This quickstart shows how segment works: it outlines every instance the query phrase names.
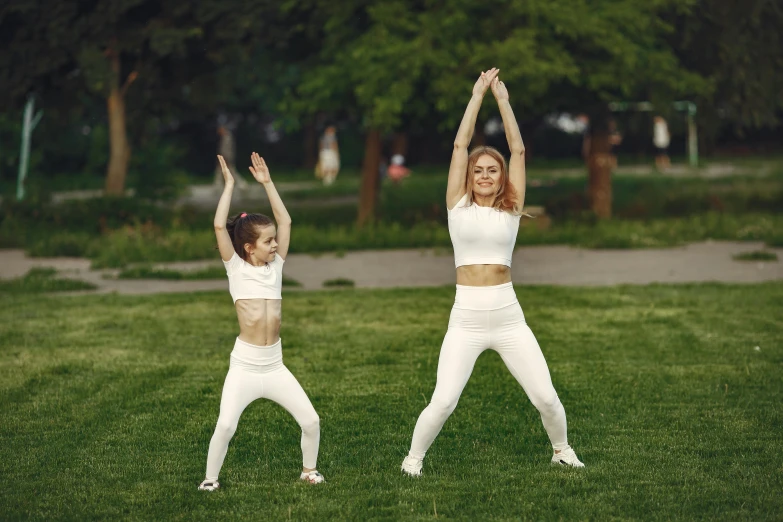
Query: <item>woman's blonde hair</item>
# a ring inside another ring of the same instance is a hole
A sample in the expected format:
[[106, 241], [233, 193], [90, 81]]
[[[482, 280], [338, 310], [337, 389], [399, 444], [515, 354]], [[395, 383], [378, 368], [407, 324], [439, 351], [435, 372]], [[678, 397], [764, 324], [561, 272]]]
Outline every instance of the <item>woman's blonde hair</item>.
[[485, 154], [493, 158], [499, 163], [501, 171], [501, 184], [495, 195], [493, 206], [497, 210], [509, 212], [516, 215], [522, 214], [517, 195], [515, 190], [509, 179], [506, 159], [497, 149], [487, 146], [477, 146], [469, 153], [467, 166], [466, 185], [466, 191], [468, 199], [468, 204], [473, 204], [473, 185], [474, 181], [473, 170], [479, 158]]

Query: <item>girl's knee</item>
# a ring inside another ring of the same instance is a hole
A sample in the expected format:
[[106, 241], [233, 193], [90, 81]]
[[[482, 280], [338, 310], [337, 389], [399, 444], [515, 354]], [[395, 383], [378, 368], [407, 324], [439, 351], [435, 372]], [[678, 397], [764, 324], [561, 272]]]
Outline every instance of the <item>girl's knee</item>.
[[435, 397], [434, 396], [429, 406], [430, 410], [434, 416], [445, 419], [449, 417], [452, 414], [456, 407], [458, 402], [458, 398], [450, 399], [443, 399]]

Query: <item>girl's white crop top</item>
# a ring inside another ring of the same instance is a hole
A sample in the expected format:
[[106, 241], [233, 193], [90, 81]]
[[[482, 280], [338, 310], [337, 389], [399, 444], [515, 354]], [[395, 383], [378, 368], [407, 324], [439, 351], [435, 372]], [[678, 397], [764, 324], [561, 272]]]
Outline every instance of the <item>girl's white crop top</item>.
[[281, 291], [282, 287], [282, 272], [284, 259], [277, 253], [274, 260], [262, 266], [255, 266], [245, 261], [235, 252], [230, 260], [224, 262], [229, 281], [229, 289], [234, 302], [241, 299], [282, 299]]
[[520, 216], [490, 207], [483, 207], [476, 204], [467, 205], [468, 197], [466, 193], [452, 209], [448, 211], [448, 220], [449, 230], [455, 256], [455, 263], [456, 267], [467, 265], [486, 264], [494, 264], [510, 266], [519, 226]]

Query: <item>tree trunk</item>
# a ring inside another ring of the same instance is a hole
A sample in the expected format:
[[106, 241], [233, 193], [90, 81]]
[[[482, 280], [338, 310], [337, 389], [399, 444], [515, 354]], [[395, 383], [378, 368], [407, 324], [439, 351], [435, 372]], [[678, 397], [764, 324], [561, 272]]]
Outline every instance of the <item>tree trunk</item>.
[[486, 136], [484, 130], [484, 122], [477, 122], [472, 139], [470, 145], [471, 148], [474, 147], [486, 145]]
[[117, 52], [111, 52], [109, 58], [111, 62], [112, 76], [110, 92], [107, 102], [110, 136], [110, 159], [106, 178], [105, 189], [105, 194], [120, 196], [124, 194], [126, 176], [131, 152], [127, 137], [124, 88], [120, 87], [120, 60]]
[[379, 184], [379, 169], [381, 146], [381, 137], [379, 129], [370, 129], [367, 134], [365, 144], [365, 150], [362, 169], [362, 176], [358, 215], [358, 225], [362, 226], [375, 219], [375, 215]]
[[304, 157], [303, 166], [305, 169], [312, 170], [315, 166], [317, 161], [316, 152], [317, 138], [315, 124], [313, 120], [309, 120], [304, 126], [303, 131], [303, 149]]
[[393, 136], [391, 150], [392, 155], [398, 154], [401, 155], [407, 159], [408, 147], [408, 137], [407, 133], [403, 132], [396, 132]]
[[608, 130], [592, 132], [587, 164], [588, 163], [589, 180], [588, 191], [591, 208], [597, 217], [608, 220], [611, 216], [612, 200], [611, 169], [612, 165]]

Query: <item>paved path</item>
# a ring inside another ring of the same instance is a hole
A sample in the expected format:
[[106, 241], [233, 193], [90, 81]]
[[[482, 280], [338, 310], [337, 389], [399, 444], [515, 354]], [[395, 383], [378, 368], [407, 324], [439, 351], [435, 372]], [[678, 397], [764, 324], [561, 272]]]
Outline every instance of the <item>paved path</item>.
[[[710, 282], [754, 283], [783, 279], [783, 248], [772, 249], [759, 242], [703, 242], [675, 248], [638, 250], [592, 250], [563, 246], [536, 246], [519, 248], [515, 251], [512, 267], [512, 279], [515, 284], [546, 284], [568, 286], [608, 286], [622, 284]], [[324, 281], [337, 278], [351, 279], [358, 288], [416, 287], [450, 285], [455, 283], [455, 272], [451, 250], [402, 250], [350, 252], [340, 256], [333, 254], [315, 255], [290, 253], [285, 266], [286, 276], [299, 281], [304, 289], [322, 289]], [[110, 270], [89, 270], [89, 260], [68, 258], [27, 258], [21, 250], [0, 250], [0, 278], [20, 277], [33, 267], [55, 267], [63, 276], [93, 282], [101, 293], [139, 294], [212, 290], [227, 290], [227, 280], [202, 281], [132, 280], [106, 279], [117, 272]], [[734, 254], [762, 249], [776, 253], [779, 261], [765, 262], [742, 262], [731, 259]], [[220, 261], [216, 260], [160, 264], [156, 266], [179, 270], [193, 270], [211, 266], [220, 266]]]

